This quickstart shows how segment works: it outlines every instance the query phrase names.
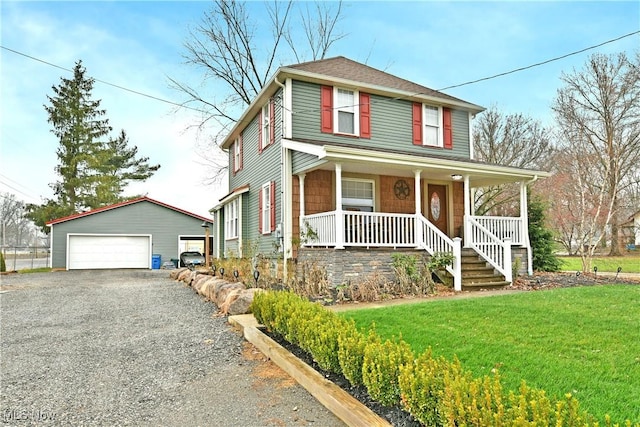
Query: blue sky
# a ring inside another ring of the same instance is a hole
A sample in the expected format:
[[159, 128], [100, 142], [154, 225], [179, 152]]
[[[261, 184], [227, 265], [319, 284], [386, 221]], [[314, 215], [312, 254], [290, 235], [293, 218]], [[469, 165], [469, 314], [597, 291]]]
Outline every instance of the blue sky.
[[[378, 2], [347, 2], [340, 28], [347, 36], [333, 46], [329, 56], [342, 55], [434, 89], [440, 89], [519, 68], [570, 53], [640, 30], [640, 1], [539, 2]], [[198, 25], [211, 4], [205, 1], [73, 2], [0, 2], [1, 45], [70, 70], [80, 58], [91, 77], [178, 103], [183, 96], [169, 87], [168, 77], [198, 85], [203, 80], [199, 71], [183, 64], [184, 45], [190, 29]], [[175, 112], [173, 106], [96, 82], [93, 97], [101, 100], [114, 131], [125, 129], [138, 151], [163, 167], [147, 183], [131, 186], [128, 194], [143, 194], [204, 216], [226, 191], [224, 185], [203, 185], [208, 172], [201, 155], [208, 134], [198, 134], [188, 126], [197, 122], [198, 114], [184, 110]], [[0, 192], [12, 192], [21, 200], [36, 203], [53, 195], [48, 184], [55, 181], [57, 139], [51, 133], [44, 107], [53, 86], [70, 73], [1, 48], [0, 53]], [[452, 95], [486, 107], [494, 105], [506, 113], [523, 113], [550, 125], [554, 122], [549, 108], [560, 85], [560, 73], [582, 68], [590, 53], [632, 52], [640, 48], [640, 34], [561, 60], [510, 75], [445, 91]], [[263, 3], [251, 2], [247, 7], [258, 16], [264, 14]], [[204, 89], [213, 96], [217, 85], [210, 81]], [[293, 63], [293, 57], [284, 57], [283, 64]], [[257, 43], [268, 41], [258, 32]]]

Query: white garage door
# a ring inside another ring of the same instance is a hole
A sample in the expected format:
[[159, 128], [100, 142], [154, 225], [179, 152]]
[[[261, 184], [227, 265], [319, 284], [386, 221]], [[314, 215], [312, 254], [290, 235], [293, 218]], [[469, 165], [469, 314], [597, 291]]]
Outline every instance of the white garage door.
[[106, 269], [129, 268], [147, 268], [151, 267], [150, 236], [92, 235], [69, 235], [68, 248], [68, 269]]

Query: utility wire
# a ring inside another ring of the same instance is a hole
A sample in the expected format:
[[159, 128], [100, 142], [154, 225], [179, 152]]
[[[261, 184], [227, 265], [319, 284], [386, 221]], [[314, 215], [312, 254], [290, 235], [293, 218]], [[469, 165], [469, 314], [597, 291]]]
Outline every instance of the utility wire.
[[640, 34], [640, 30], [638, 30], [621, 36], [586, 48], [547, 60], [509, 71], [471, 81], [442, 88], [437, 91], [441, 91], [464, 86], [500, 77], [529, 69], [562, 59], [594, 49], [637, 34]]
[[[97, 82], [107, 85], [132, 93], [175, 106], [189, 109], [203, 113], [207, 113], [202, 110], [192, 107], [164, 99], [151, 95], [135, 90], [131, 89], [112, 83], [100, 79], [92, 78]], [[65, 71], [73, 73], [73, 70], [57, 65], [35, 57], [29, 55], [4, 46], [0, 45], [0, 48], [4, 49], [11, 52], [25, 57], [45, 64]]]

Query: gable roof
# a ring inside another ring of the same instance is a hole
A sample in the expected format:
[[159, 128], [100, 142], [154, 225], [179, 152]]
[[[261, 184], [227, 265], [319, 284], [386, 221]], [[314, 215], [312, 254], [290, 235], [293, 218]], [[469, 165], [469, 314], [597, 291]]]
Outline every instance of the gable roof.
[[479, 106], [407, 80], [341, 56], [280, 67], [269, 81], [246, 109], [219, 146], [223, 149], [228, 149], [243, 128], [253, 119], [268, 97], [273, 95], [281, 86], [281, 82], [290, 77], [294, 79], [328, 85], [342, 85], [393, 98], [441, 104], [446, 106], [459, 108], [476, 114], [484, 111], [484, 107]]
[[402, 91], [412, 93], [416, 95], [427, 95], [432, 97], [450, 101], [461, 102], [465, 101], [385, 72], [341, 56], [331, 58], [296, 64], [284, 67], [316, 74], [324, 75], [346, 80], [350, 80], [368, 84]]
[[133, 199], [88, 211], [74, 214], [52, 220], [46, 223], [47, 226], [51, 226], [60, 223], [95, 214], [122, 207], [131, 205], [142, 202], [149, 202], [175, 211], [209, 223], [213, 223], [213, 220], [184, 210], [144, 196], [139, 198]]

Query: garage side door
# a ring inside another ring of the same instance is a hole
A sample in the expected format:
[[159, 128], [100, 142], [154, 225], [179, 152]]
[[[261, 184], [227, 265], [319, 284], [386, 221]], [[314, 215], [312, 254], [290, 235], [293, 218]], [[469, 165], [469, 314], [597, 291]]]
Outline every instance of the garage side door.
[[68, 245], [68, 269], [107, 269], [130, 268], [149, 268], [151, 260], [150, 247], [150, 237], [146, 236], [70, 235]]

